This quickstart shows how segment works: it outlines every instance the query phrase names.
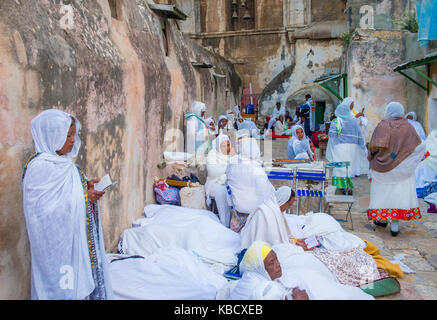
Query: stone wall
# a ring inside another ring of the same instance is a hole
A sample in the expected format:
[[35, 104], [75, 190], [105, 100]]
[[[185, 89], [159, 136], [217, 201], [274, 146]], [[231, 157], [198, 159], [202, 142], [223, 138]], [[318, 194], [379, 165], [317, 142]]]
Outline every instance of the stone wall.
[[[123, 230], [129, 227], [132, 221], [140, 217], [144, 205], [155, 201], [152, 184], [154, 176], [165, 177], [172, 168], [158, 169], [156, 165], [162, 161], [162, 154], [167, 144], [164, 140], [166, 129], [182, 128], [183, 115], [193, 100], [202, 99], [207, 105], [207, 115], [218, 116], [239, 98], [241, 81], [232, 64], [201, 47], [179, 31], [178, 22], [172, 20], [164, 21], [139, 0], [115, 0], [116, 9], [111, 11], [108, 0], [72, 0], [66, 10], [57, 0], [39, 0], [31, 1], [1, 0], [0, 8], [0, 177], [0, 299], [21, 299], [29, 297], [30, 263], [29, 248], [22, 207], [22, 197], [20, 181], [22, 166], [33, 150], [29, 121], [44, 109], [57, 108], [76, 115], [83, 127], [80, 134], [83, 146], [76, 162], [85, 170], [88, 177], [100, 177], [109, 172], [119, 183], [116, 188], [104, 196], [101, 203], [106, 250], [114, 250]], [[204, 62], [214, 65], [215, 69], [201, 69], [192, 67], [191, 62]], [[163, 22], [166, 27], [166, 41], [161, 28]], [[226, 75], [226, 78], [215, 77], [213, 73]]]

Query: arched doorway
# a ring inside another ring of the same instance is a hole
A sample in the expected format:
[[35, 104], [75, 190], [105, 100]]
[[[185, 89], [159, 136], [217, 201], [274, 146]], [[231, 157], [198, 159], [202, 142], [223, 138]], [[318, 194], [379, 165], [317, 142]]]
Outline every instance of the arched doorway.
[[310, 94], [312, 98], [316, 104], [316, 122], [320, 124], [329, 121], [331, 115], [334, 111], [336, 106], [339, 104], [339, 100], [330, 93], [325, 89], [317, 84], [313, 84], [299, 89], [295, 91], [290, 95], [288, 97], [286, 101], [286, 108], [290, 113], [292, 117], [296, 114], [296, 108], [304, 104], [306, 94]]

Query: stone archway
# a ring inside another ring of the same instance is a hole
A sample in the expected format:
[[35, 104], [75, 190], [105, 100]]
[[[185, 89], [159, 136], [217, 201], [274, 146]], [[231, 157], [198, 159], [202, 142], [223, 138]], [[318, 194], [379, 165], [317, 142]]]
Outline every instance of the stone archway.
[[313, 99], [317, 102], [325, 102], [324, 122], [329, 121], [331, 115], [334, 111], [336, 106], [340, 103], [339, 100], [328, 91], [316, 83], [308, 86], [301, 88], [295, 91], [290, 95], [288, 97], [285, 104], [286, 108], [290, 113], [290, 116], [294, 116], [296, 111], [296, 107], [297, 107], [305, 103], [305, 98], [306, 94], [310, 94]]

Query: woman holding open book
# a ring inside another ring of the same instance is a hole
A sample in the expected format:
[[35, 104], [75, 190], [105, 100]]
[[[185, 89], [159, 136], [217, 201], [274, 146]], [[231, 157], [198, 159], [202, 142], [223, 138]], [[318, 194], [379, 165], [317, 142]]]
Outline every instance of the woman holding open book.
[[81, 125], [75, 117], [60, 110], [50, 109], [42, 112], [30, 122], [36, 152], [27, 162], [22, 175], [23, 205], [30, 245], [31, 257], [31, 299], [112, 299], [113, 295], [108, 275], [101, 221], [97, 202], [104, 193], [95, 190], [93, 185], [101, 179], [88, 180], [71, 158], [77, 157], [81, 144], [78, 134]]

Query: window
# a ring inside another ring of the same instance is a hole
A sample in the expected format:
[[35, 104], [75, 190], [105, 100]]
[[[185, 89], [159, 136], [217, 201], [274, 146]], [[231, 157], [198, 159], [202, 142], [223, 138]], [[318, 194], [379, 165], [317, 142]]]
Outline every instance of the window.
[[255, 5], [254, 0], [230, 0], [230, 13], [229, 17], [231, 30], [240, 30], [255, 29]]
[[111, 17], [115, 19], [119, 20], [120, 14], [120, 5], [119, 0], [108, 0], [109, 5], [110, 7], [111, 13]]

